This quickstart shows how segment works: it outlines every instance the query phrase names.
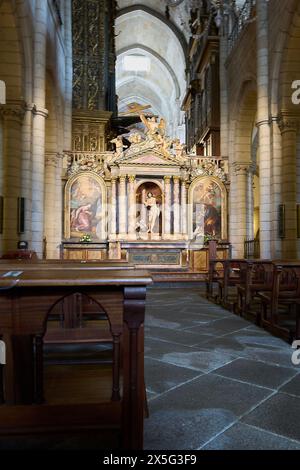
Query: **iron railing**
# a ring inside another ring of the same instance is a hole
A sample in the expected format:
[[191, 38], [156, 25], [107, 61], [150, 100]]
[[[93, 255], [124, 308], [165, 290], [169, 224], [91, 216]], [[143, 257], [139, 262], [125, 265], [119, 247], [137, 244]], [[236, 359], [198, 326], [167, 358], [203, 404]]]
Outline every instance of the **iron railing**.
[[260, 243], [259, 239], [254, 239], [252, 240], [245, 240], [244, 245], [244, 258], [247, 259], [259, 259], [260, 257]]
[[229, 48], [228, 53], [230, 53], [237, 42], [241, 32], [244, 28], [246, 24], [248, 24], [254, 17], [254, 8], [256, 4], [256, 0], [246, 0], [243, 6], [239, 12], [231, 32], [229, 36]]

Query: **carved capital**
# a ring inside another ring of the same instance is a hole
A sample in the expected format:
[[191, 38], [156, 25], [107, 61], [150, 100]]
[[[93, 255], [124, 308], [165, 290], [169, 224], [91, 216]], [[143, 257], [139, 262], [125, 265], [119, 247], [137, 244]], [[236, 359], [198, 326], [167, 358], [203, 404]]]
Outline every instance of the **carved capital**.
[[62, 158], [62, 157], [59, 153], [51, 152], [47, 152], [45, 155], [45, 165], [49, 167], [58, 167], [59, 162]]
[[0, 105], [0, 115], [4, 120], [11, 121], [15, 121], [19, 123], [22, 123], [25, 113], [25, 103], [22, 101], [9, 101], [4, 105]]
[[134, 175], [128, 175], [128, 178], [130, 183], [134, 183], [135, 181], [136, 176]]
[[249, 173], [253, 173], [255, 167], [252, 162], [234, 162], [233, 165], [234, 173], [237, 175], [248, 175]]
[[277, 122], [281, 133], [290, 132], [296, 132], [299, 128], [299, 118], [296, 116], [286, 112], [282, 112], [278, 115]]
[[179, 184], [180, 178], [179, 176], [173, 176], [174, 185], [175, 184]]
[[125, 184], [126, 182], [126, 175], [123, 175], [119, 177], [120, 184]]
[[164, 176], [164, 180], [165, 184], [169, 185], [171, 180], [171, 177], [169, 176]]

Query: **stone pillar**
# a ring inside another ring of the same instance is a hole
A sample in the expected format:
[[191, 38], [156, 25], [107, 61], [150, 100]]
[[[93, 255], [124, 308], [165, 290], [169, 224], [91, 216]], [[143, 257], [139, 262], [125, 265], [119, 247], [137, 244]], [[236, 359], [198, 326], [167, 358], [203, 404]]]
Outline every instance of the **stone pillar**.
[[131, 240], [135, 240], [136, 238], [136, 204], [135, 183], [135, 178], [134, 174], [129, 176], [128, 209], [128, 239]]
[[35, 13], [34, 59], [34, 82], [33, 99], [35, 106], [33, 110], [32, 145], [32, 249], [36, 251], [38, 256], [42, 256], [43, 248], [44, 216], [44, 178], [45, 156], [45, 120], [48, 114], [45, 108], [46, 59], [46, 44], [47, 22], [47, 3], [43, 0], [36, 0]]
[[297, 136], [298, 122], [294, 117], [285, 113], [281, 113], [279, 120], [279, 125], [282, 136], [282, 159], [283, 163], [281, 172], [282, 172], [281, 178], [282, 184], [281, 188], [282, 198], [282, 202], [285, 207], [285, 236], [282, 241], [282, 255], [284, 259], [295, 259], [297, 256], [297, 222], [296, 213], [297, 191], [296, 162]]
[[20, 235], [20, 239], [23, 240], [28, 241], [30, 247], [31, 247], [32, 235], [32, 178], [31, 143], [32, 121], [32, 114], [33, 106], [27, 104], [25, 107], [25, 112], [23, 124], [22, 129], [22, 160], [21, 183], [21, 194], [25, 199], [25, 233]]
[[182, 236], [185, 240], [188, 236], [187, 219], [187, 184], [184, 178], [181, 182], [181, 230]]
[[72, 0], [64, 0], [62, 4], [64, 8], [64, 27], [65, 49], [65, 89], [64, 112], [64, 150], [71, 150], [72, 144], [72, 99], [73, 75], [72, 52]]
[[119, 183], [119, 239], [127, 239], [127, 233], [126, 226], [127, 214], [126, 193], [126, 176], [120, 176]]
[[166, 239], [170, 239], [171, 223], [171, 196], [170, 177], [165, 175], [164, 180], [164, 238]]
[[112, 176], [111, 183], [111, 195], [110, 216], [110, 240], [115, 240], [116, 238], [117, 224], [116, 226], [117, 214], [117, 203], [116, 182], [116, 178]]
[[0, 111], [3, 119], [4, 136], [3, 143], [4, 152], [3, 159], [3, 193], [4, 203], [3, 226], [3, 252], [16, 249], [19, 238], [18, 229], [18, 199], [21, 195], [21, 165], [22, 131], [22, 124], [24, 116], [24, 110], [23, 103], [19, 102], [9, 102], [5, 105], [1, 105]]
[[269, 116], [269, 60], [268, 23], [268, 3], [264, 0], [257, 0], [256, 5], [256, 10], [257, 18], [256, 22], [257, 50], [257, 117], [258, 137], [260, 161], [259, 165], [260, 193], [260, 257], [266, 259], [271, 257], [271, 210], [272, 206], [271, 199], [271, 146]]
[[179, 239], [181, 238], [180, 229], [180, 187], [179, 182], [180, 180], [178, 176], [174, 176], [173, 178], [174, 186], [174, 201], [173, 205], [174, 221], [174, 240]]
[[59, 252], [59, 243], [57, 235], [58, 228], [57, 224], [57, 220], [60, 219], [60, 214], [57, 213], [58, 208], [56, 203], [57, 201], [57, 168], [59, 164], [59, 155], [54, 152], [47, 152], [45, 156], [45, 205], [44, 205], [46, 217], [45, 216], [44, 233], [47, 242], [46, 249], [46, 255], [47, 259], [54, 259], [58, 258]]
[[254, 166], [250, 164], [247, 174], [247, 192], [246, 199], [247, 203], [246, 208], [246, 238], [250, 240], [254, 239], [254, 203], [253, 184]]
[[273, 201], [271, 222], [272, 226], [272, 259], [282, 259], [282, 242], [279, 237], [278, 228], [278, 209], [280, 204], [282, 204], [282, 192], [281, 188], [282, 184], [282, 139], [280, 129], [278, 123], [278, 116], [272, 118], [272, 201]]
[[235, 202], [235, 226], [233, 231], [231, 235], [232, 239], [231, 239], [234, 249], [234, 257], [239, 258], [244, 258], [244, 242], [247, 237], [247, 198], [248, 176], [248, 172], [250, 163], [240, 163], [236, 162], [234, 165], [235, 179], [235, 183], [234, 181], [237, 196], [237, 200]]

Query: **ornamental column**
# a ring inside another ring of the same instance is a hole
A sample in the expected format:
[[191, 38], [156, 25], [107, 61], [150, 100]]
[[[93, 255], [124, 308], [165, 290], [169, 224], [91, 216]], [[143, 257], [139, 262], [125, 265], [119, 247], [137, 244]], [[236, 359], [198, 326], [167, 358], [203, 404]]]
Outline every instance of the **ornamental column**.
[[170, 239], [171, 219], [171, 196], [170, 177], [165, 175], [164, 180], [164, 238], [166, 239]]
[[281, 170], [281, 185], [282, 202], [284, 205], [284, 209], [285, 216], [284, 225], [285, 227], [282, 242], [282, 257], [285, 259], [293, 259], [297, 258], [297, 219], [296, 214], [297, 192], [297, 176], [296, 165], [297, 143], [297, 135], [298, 123], [295, 117], [283, 112], [279, 117], [279, 126], [282, 137], [282, 158], [283, 164]]
[[46, 218], [45, 216], [44, 234], [47, 240], [46, 251], [46, 259], [54, 259], [59, 258], [59, 240], [57, 234], [60, 231], [57, 226], [57, 220], [59, 219], [57, 211], [58, 207], [55, 203], [57, 198], [57, 170], [59, 163], [60, 156], [55, 152], [47, 152], [45, 155], [45, 210]]
[[187, 219], [187, 184], [186, 182], [183, 178], [181, 181], [181, 230], [182, 236], [185, 240], [188, 236]]
[[129, 178], [129, 185], [128, 206], [128, 239], [131, 240], [136, 240], [136, 206], [135, 185], [135, 175], [130, 175]]
[[127, 214], [126, 193], [126, 176], [120, 176], [119, 181], [119, 239], [126, 239], [127, 237], [126, 224]]
[[43, 251], [44, 215], [44, 182], [45, 160], [45, 120], [48, 114], [45, 108], [46, 59], [46, 44], [47, 22], [47, 3], [43, 0], [36, 0], [35, 13], [34, 59], [34, 81], [33, 100], [34, 104], [33, 115], [32, 140], [32, 248], [41, 258]]
[[174, 204], [173, 208], [174, 218], [174, 239], [176, 240], [181, 238], [180, 229], [180, 189], [179, 182], [180, 180], [178, 176], [173, 176], [174, 188]]
[[111, 240], [115, 240], [116, 238], [117, 224], [116, 225], [117, 213], [117, 201], [116, 182], [116, 178], [112, 176], [111, 181], [111, 205], [110, 209], [111, 213], [110, 224], [110, 238]]

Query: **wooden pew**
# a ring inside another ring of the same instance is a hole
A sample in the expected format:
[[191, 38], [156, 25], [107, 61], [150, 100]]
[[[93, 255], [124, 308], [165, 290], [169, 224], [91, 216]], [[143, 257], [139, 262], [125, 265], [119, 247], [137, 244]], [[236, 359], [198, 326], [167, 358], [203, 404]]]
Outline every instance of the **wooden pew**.
[[[147, 272], [131, 270], [86, 270], [83, 274], [80, 270], [48, 269], [23, 270], [19, 277], [3, 277], [7, 271], [0, 266], [0, 335], [6, 343], [7, 362], [4, 368], [4, 397], [5, 405], [0, 406], [0, 436], [44, 434], [76, 430], [116, 428], [120, 431], [122, 447], [128, 449], [140, 449], [143, 445], [144, 386], [143, 355], [143, 330], [146, 288], [152, 281]], [[64, 404], [43, 403], [43, 337], [48, 314], [54, 304], [67, 296], [71, 296], [77, 292], [90, 296], [106, 311], [110, 324], [110, 330], [114, 345], [114, 360], [119, 366], [115, 368], [113, 381], [115, 390], [120, 395], [120, 399], [111, 400], [94, 404], [82, 403], [76, 405], [68, 403], [68, 396]], [[123, 389], [119, 387], [123, 379]]]
[[244, 317], [255, 316], [256, 322], [259, 326], [261, 322], [260, 317], [260, 308], [256, 308], [253, 312], [252, 308], [255, 303], [259, 302], [258, 291], [272, 291], [273, 273], [273, 263], [269, 260], [247, 260], [246, 269], [243, 269], [240, 281], [237, 287], [238, 300], [235, 309], [236, 313]]
[[[295, 336], [295, 331], [298, 324], [296, 317], [296, 310], [300, 300], [300, 262], [284, 261], [275, 261], [273, 264], [273, 277], [272, 290], [268, 292], [259, 292], [258, 295], [261, 301], [261, 316], [262, 326], [267, 329], [272, 333], [281, 337], [291, 342]], [[284, 324], [288, 317], [292, 323], [291, 327]]]
[[[223, 269], [223, 274], [216, 281], [218, 288], [218, 293], [217, 300], [223, 307], [228, 309], [233, 310], [236, 299], [236, 286], [240, 283], [242, 274], [246, 267], [247, 260], [243, 259], [230, 259], [222, 261]], [[233, 300], [228, 297], [232, 296], [232, 287], [235, 291]], [[220, 259], [215, 261], [220, 262]]]

